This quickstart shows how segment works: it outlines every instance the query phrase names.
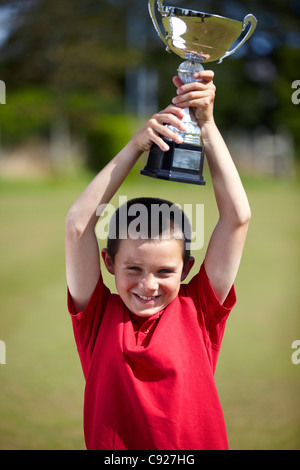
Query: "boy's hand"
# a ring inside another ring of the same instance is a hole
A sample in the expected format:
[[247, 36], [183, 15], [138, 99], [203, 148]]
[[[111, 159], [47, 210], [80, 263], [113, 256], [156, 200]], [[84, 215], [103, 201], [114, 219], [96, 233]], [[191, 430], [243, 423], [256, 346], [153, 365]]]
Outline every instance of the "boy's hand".
[[170, 104], [167, 108], [153, 115], [143, 128], [134, 136], [132, 140], [139, 151], [144, 152], [149, 150], [154, 142], [164, 151], [169, 150], [169, 147], [163, 139], [163, 137], [170, 139], [178, 143], [182, 143], [182, 138], [166, 126], [170, 125], [179, 130], [184, 131], [185, 127], [182, 122], [182, 119], [184, 115], [184, 111], [178, 107]]
[[216, 88], [213, 82], [214, 72], [209, 70], [205, 70], [195, 74], [194, 76], [195, 80], [201, 80], [185, 84], [181, 80], [178, 76], [173, 78], [173, 82], [177, 88], [177, 96], [171, 101], [180, 108], [185, 108], [190, 107], [192, 108], [198, 124], [200, 128], [205, 123], [214, 121], [213, 112], [213, 107]]

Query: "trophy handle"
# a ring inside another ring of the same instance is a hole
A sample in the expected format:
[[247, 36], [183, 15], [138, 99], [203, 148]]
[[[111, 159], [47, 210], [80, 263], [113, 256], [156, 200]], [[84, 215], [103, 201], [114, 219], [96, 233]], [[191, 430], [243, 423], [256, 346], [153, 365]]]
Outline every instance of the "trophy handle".
[[[156, 16], [154, 2], [155, 4], [155, 0], [149, 0], [148, 3], [148, 7], [150, 15], [151, 18], [157, 33], [162, 40], [165, 43], [166, 47], [167, 52], [171, 52], [167, 42], [165, 38], [160, 29]], [[163, 15], [162, 2], [164, 0], [157, 0], [158, 8], [159, 11], [161, 15]]]
[[218, 63], [222, 63], [223, 59], [236, 52], [250, 37], [253, 33], [255, 29], [257, 24], [257, 20], [254, 15], [250, 14], [249, 14], [244, 18], [242, 31], [244, 31], [248, 24], [250, 23], [250, 27], [247, 33], [243, 39], [235, 48], [230, 51], [227, 51], [224, 56], [219, 59]]

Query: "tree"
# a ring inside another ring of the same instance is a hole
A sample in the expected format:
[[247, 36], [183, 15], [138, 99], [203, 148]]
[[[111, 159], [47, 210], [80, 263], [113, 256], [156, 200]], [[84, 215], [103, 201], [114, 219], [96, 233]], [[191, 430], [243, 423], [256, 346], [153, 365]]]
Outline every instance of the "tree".
[[[61, 0], [57, 2], [50, 0], [0, 0], [1, 7], [10, 8], [12, 23], [8, 37], [0, 49], [1, 78], [8, 84], [10, 90], [35, 86], [45, 87], [52, 92], [57, 112], [67, 114], [75, 130], [94, 128], [95, 119], [103, 112], [125, 112], [125, 78], [134, 76], [135, 68], [153, 69], [157, 71], [159, 79], [157, 108], [161, 108], [169, 103], [174, 91], [171, 80], [181, 60], [177, 55], [165, 53], [164, 45], [156, 33], [148, 14], [147, 0]], [[225, 60], [221, 65], [210, 63], [205, 66], [214, 69], [218, 93], [216, 111], [220, 127], [225, 130], [237, 123], [252, 130], [262, 123], [274, 130], [282, 124], [289, 128], [297, 139], [296, 124], [299, 110], [291, 101], [291, 83], [300, 77], [295, 75], [300, 66], [299, 2], [276, 0], [265, 5], [259, 0], [230, 1], [212, 0], [201, 0], [201, 9], [206, 12], [225, 16], [242, 21], [245, 15], [251, 12], [258, 18], [257, 28], [253, 35], [236, 54]], [[199, 10], [199, 0], [167, 0], [163, 3]], [[127, 74], [131, 68], [133, 75]]]
[[12, 28], [11, 32], [1, 52], [2, 75], [9, 83], [11, 87], [19, 88], [31, 84], [43, 84], [50, 87], [56, 91], [65, 91], [77, 89], [100, 91], [105, 87], [107, 94], [112, 93], [119, 89], [123, 79], [125, 67], [132, 53], [127, 48], [124, 40], [126, 23], [122, 20], [126, 14], [125, 6], [115, 6], [110, 0], [62, 0], [55, 2], [48, 0], [23, 1], [15, 0], [12, 13], [16, 26]]

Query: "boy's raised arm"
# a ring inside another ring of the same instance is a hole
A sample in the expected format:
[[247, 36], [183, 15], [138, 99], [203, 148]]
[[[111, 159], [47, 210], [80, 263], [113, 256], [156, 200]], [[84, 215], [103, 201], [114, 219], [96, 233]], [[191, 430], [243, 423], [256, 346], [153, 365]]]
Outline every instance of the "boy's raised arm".
[[204, 71], [194, 76], [203, 82], [195, 82], [183, 85], [178, 77], [174, 77], [174, 84], [178, 87], [177, 96], [172, 102], [178, 106], [183, 107], [193, 107], [201, 131], [201, 135], [212, 179], [219, 215], [219, 219], [211, 237], [205, 258], [205, 268], [209, 279], [220, 302], [224, 302], [236, 277], [243, 250], [251, 214], [247, 197], [238, 173], [227, 147], [215, 123], [213, 113], [213, 106], [215, 94], [215, 87], [212, 82], [214, 72]]
[[67, 215], [65, 223], [65, 247], [67, 284], [77, 312], [84, 310], [98, 281], [100, 274], [100, 259], [98, 245], [94, 230], [98, 217], [96, 213], [98, 206], [109, 202], [143, 152], [149, 150], [153, 142], [166, 151], [166, 143], [162, 140], [161, 135], [178, 141], [178, 136], [163, 124], [170, 124], [175, 127], [182, 128], [181, 120], [183, 113], [181, 109], [175, 106], [170, 106], [164, 110], [154, 115], [147, 123], [130, 141], [100, 172], [91, 182], [72, 206]]

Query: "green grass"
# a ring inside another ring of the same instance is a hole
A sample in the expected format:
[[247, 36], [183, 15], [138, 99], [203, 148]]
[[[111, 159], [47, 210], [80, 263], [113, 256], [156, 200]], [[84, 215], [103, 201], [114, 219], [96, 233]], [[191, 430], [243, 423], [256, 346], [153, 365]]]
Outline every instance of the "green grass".
[[[1, 310], [0, 315], [0, 339], [6, 343], [7, 363], [0, 366], [0, 449], [84, 449], [82, 415], [84, 382], [74, 342], [71, 324], [66, 307], [66, 287], [64, 261], [64, 221], [67, 210], [88, 182], [86, 174], [77, 179], [36, 182], [0, 182], [0, 240], [1, 258], [0, 281]], [[299, 305], [299, 215], [300, 195], [298, 183], [293, 182], [249, 178], [244, 181], [252, 210], [252, 219], [244, 254], [236, 284], [238, 302], [229, 319], [217, 368], [216, 379], [227, 425], [230, 447], [234, 449], [300, 449], [300, 367], [291, 363], [292, 341], [300, 338]], [[203, 258], [210, 234], [216, 221], [217, 214], [210, 181], [205, 188], [158, 181], [143, 176], [125, 183], [113, 200], [118, 202], [118, 196], [156, 195], [170, 199], [181, 204], [198, 202], [205, 204], [205, 247], [195, 254], [198, 268]], [[112, 287], [113, 277], [105, 273], [105, 280]]]

